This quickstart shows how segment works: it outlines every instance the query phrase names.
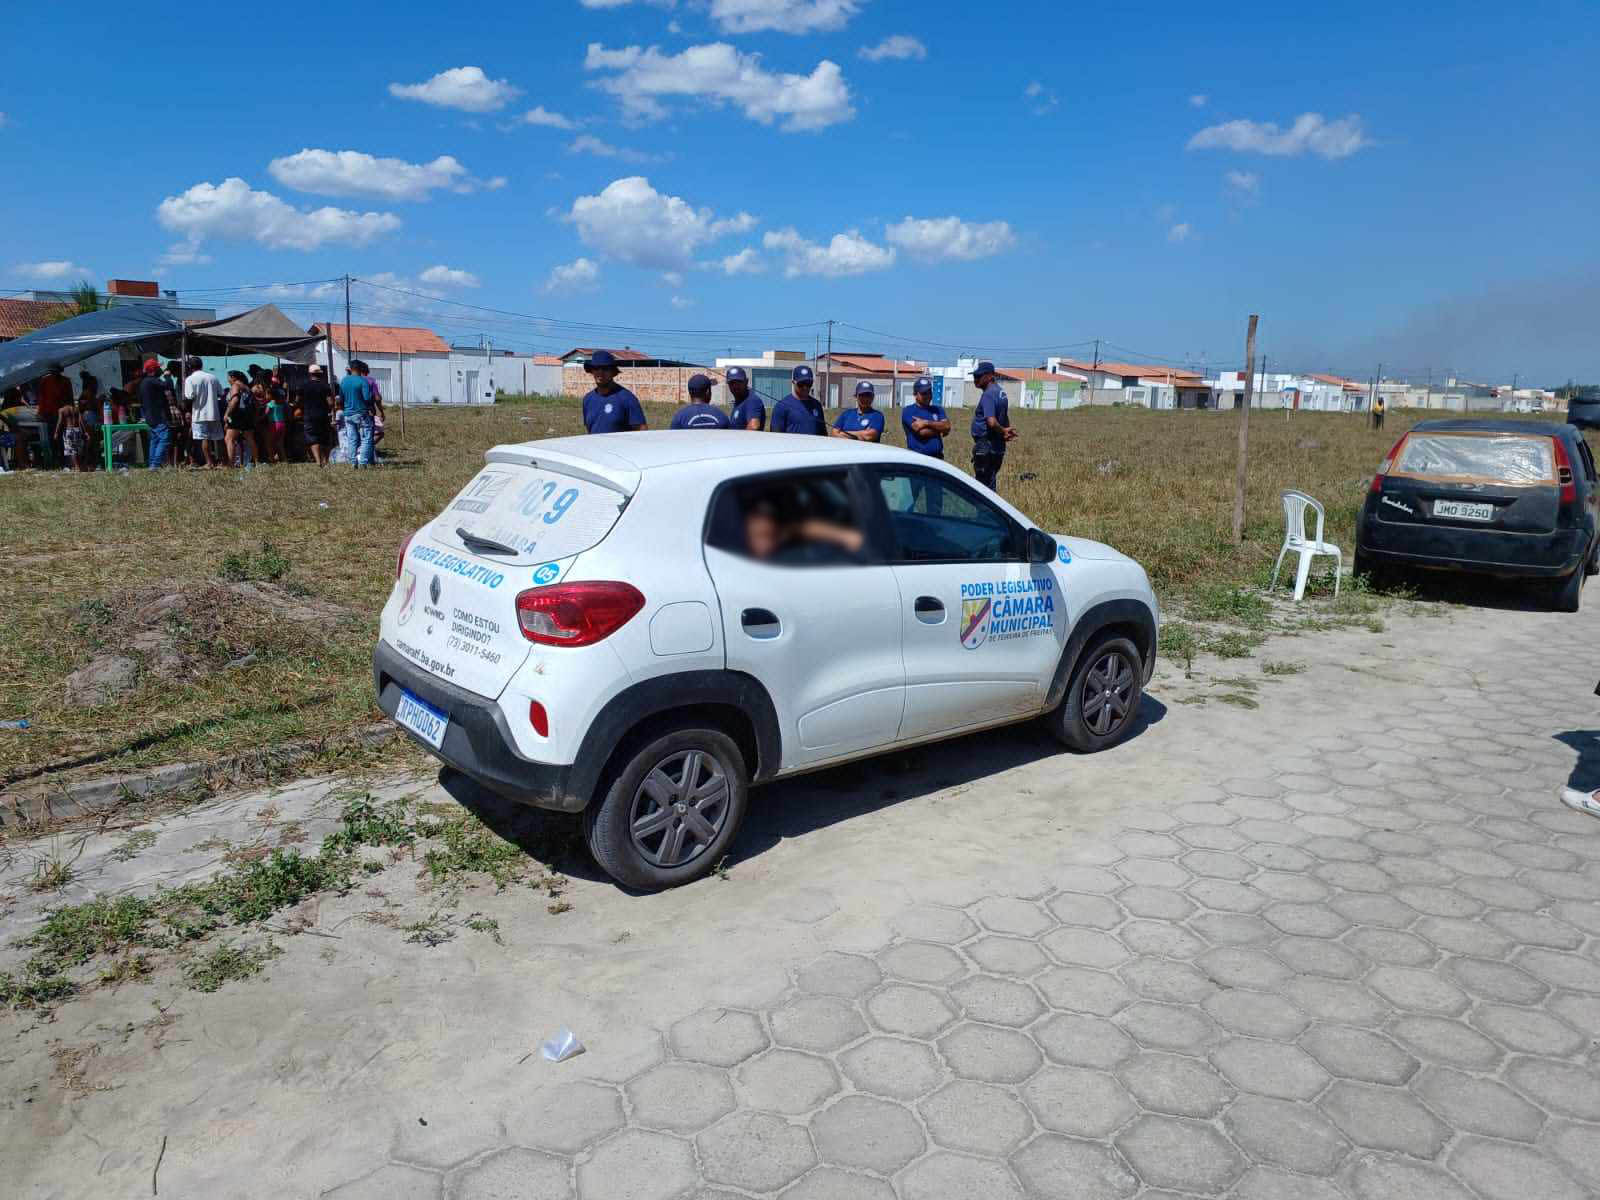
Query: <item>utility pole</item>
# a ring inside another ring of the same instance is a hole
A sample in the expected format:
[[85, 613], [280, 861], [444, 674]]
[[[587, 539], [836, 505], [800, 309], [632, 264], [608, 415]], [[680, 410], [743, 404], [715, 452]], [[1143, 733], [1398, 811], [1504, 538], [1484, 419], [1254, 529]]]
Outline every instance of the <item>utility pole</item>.
[[1091, 370], [1087, 383], [1089, 394], [1089, 402], [1092, 406], [1094, 402], [1094, 375], [1098, 370], [1100, 338], [1096, 337], [1094, 345], [1094, 352]]
[[1244, 406], [1240, 419], [1232, 531], [1234, 545], [1241, 545], [1244, 522], [1248, 455], [1248, 422], [1254, 386], [1254, 376], [1255, 344], [1258, 320], [1258, 314], [1250, 314], [1248, 322], [1246, 348], [1246, 382]]
[[348, 273], [344, 276], [345, 294], [345, 307], [347, 343], [347, 364], [354, 355], [354, 349], [352, 336], [350, 290], [351, 278]]
[[1375, 421], [1375, 408], [1377, 397], [1381, 394], [1382, 364], [1380, 361], [1369, 399], [1369, 426]]
[[832, 331], [834, 323], [834, 319], [827, 319], [827, 366], [825, 370], [823, 406], [828, 407], [831, 402], [831, 351]]
[[1425, 409], [1431, 409], [1431, 395], [1432, 387], [1431, 383], [1432, 373], [1431, 365], [1427, 370], [1427, 388], [1425, 398]]

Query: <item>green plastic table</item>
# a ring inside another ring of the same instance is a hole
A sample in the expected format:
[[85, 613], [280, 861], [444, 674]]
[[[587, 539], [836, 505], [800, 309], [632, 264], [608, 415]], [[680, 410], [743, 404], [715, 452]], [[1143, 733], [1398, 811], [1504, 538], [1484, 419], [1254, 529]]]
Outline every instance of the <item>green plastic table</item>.
[[105, 468], [109, 473], [113, 468], [113, 435], [120, 432], [149, 432], [150, 427], [143, 421], [128, 423], [114, 423], [101, 426], [103, 442], [105, 463]]

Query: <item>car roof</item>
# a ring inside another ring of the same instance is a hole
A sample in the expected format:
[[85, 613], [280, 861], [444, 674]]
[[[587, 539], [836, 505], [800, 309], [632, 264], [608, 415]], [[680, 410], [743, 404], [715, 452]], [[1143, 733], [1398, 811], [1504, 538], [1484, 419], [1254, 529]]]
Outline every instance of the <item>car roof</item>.
[[647, 430], [619, 433], [581, 435], [526, 442], [518, 447], [532, 452], [544, 451], [587, 460], [601, 466], [643, 472], [713, 460], [739, 460], [742, 467], [762, 458], [775, 460], [824, 453], [846, 463], [865, 460], [927, 462], [926, 458], [901, 448], [847, 439], [785, 434], [757, 433], [743, 430]]
[[1487, 432], [1564, 437], [1572, 427], [1563, 423], [1539, 421], [1522, 421], [1495, 419], [1440, 419], [1423, 421], [1412, 427], [1411, 432]]

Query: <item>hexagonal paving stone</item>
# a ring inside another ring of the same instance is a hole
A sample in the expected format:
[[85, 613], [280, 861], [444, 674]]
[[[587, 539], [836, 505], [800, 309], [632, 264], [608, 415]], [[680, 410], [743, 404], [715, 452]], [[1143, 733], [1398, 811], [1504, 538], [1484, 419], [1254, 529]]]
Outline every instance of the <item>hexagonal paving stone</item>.
[[1396, 1020], [1386, 1028], [1392, 1036], [1423, 1060], [1460, 1066], [1481, 1071], [1490, 1069], [1504, 1054], [1497, 1045], [1458, 1020], [1427, 1016], [1405, 1015]]
[[852, 1004], [835, 996], [798, 996], [770, 1014], [773, 1040], [779, 1045], [821, 1053], [828, 1053], [839, 1049], [867, 1033], [866, 1025]]
[[1426, 965], [1438, 957], [1438, 952], [1432, 945], [1411, 933], [1391, 929], [1359, 928], [1351, 931], [1344, 939], [1344, 945], [1375, 962], [1414, 967]]
[[1432, 1159], [1450, 1137], [1450, 1130], [1406, 1091], [1344, 1080], [1334, 1082], [1317, 1104], [1354, 1143], [1367, 1149], [1401, 1152], [1423, 1159]]
[[781, 1193], [781, 1200], [895, 1200], [894, 1191], [888, 1183], [862, 1175], [824, 1166], [818, 1168]]
[[1421, 1075], [1414, 1086], [1415, 1093], [1453, 1129], [1530, 1142], [1537, 1137], [1545, 1121], [1545, 1115], [1508, 1088], [1492, 1080], [1466, 1074], [1451, 1068], [1431, 1068]]
[[[1195, 905], [1182, 893], [1171, 888], [1142, 885], [1131, 885], [1117, 896], [1119, 902], [1127, 912], [1138, 917], [1172, 920], [1182, 919], [1195, 911]], [[1209, 882], [1217, 881], [1199, 881], [1196, 886]]]
[[1013, 1166], [1031, 1196], [1049, 1200], [1125, 1200], [1138, 1190], [1139, 1182], [1108, 1148], [1094, 1143], [1045, 1134], [1037, 1137], [1012, 1158]]
[[1470, 1001], [1460, 989], [1432, 972], [1420, 969], [1384, 966], [1373, 970], [1366, 980], [1367, 985], [1398, 1008], [1443, 1015], [1458, 1015], [1469, 1006]]
[[1547, 1156], [1532, 1148], [1475, 1138], [1465, 1138], [1453, 1148], [1447, 1160], [1449, 1167], [1486, 1200], [1529, 1200], [1532, 1196], [1544, 1200], [1583, 1200], [1593, 1194], [1573, 1180]]
[[1591, 1068], [1571, 1063], [1531, 1058], [1518, 1058], [1508, 1064], [1503, 1077], [1522, 1093], [1548, 1110], [1590, 1121], [1600, 1121], [1600, 1079]]
[[1279, 932], [1256, 916], [1241, 913], [1225, 912], [1205, 912], [1197, 915], [1186, 922], [1188, 928], [1215, 947], [1250, 947], [1270, 942]]
[[[441, 1194], [442, 1177], [437, 1173], [408, 1165], [389, 1163], [364, 1176], [319, 1194], [332, 1200], [433, 1200]], [[560, 1192], [535, 1193], [542, 1199], [547, 1196], [552, 1200], [564, 1200], [570, 1193], [564, 1190]], [[566, 1188], [565, 1173], [563, 1169], [561, 1187]]]
[[797, 972], [797, 983], [802, 991], [853, 999], [865, 994], [881, 983], [882, 973], [877, 964], [864, 956], [830, 951]]
[[1256, 1166], [1247, 1171], [1233, 1190], [1230, 1200], [1346, 1200], [1346, 1194], [1330, 1183], [1287, 1172], [1268, 1166]]
[[1588, 1042], [1581, 1034], [1553, 1016], [1538, 1010], [1496, 1005], [1479, 1005], [1468, 1019], [1481, 1032], [1510, 1050], [1533, 1054], [1564, 1057], [1575, 1053]]
[[934, 1141], [948, 1148], [995, 1156], [1004, 1156], [1021, 1144], [1033, 1132], [1034, 1124], [1031, 1115], [1008, 1091], [986, 1084], [956, 1079], [919, 1103], [918, 1108]]
[[712, 1008], [696, 1013], [676, 1023], [668, 1032], [668, 1040], [675, 1054], [682, 1058], [719, 1067], [732, 1067], [768, 1046], [768, 1040], [759, 1018], [750, 1013], [732, 1009]]
[[1199, 1118], [1211, 1118], [1233, 1099], [1235, 1090], [1204, 1060], [1181, 1055], [1148, 1052], [1120, 1065], [1117, 1074], [1129, 1091], [1145, 1109], [1166, 1114]]
[[1359, 924], [1391, 927], [1397, 929], [1407, 928], [1417, 921], [1418, 915], [1416, 910], [1390, 895], [1376, 895], [1353, 893], [1341, 893], [1330, 902], [1330, 907], [1347, 920]]
[[1027, 1035], [1016, 1030], [963, 1021], [942, 1037], [938, 1044], [939, 1051], [953, 1072], [962, 1078], [993, 1082], [1017, 1083], [1026, 1078], [1039, 1068], [1043, 1060], [1039, 1049]]
[[715, 1122], [735, 1107], [733, 1089], [725, 1072], [696, 1064], [670, 1062], [656, 1065], [624, 1086], [635, 1122], [644, 1126], [692, 1134]]
[[1534, 1005], [1549, 994], [1550, 986], [1508, 963], [1468, 958], [1456, 958], [1445, 964], [1445, 970], [1454, 982], [1472, 996], [1508, 1004]]
[[1355, 1195], [1361, 1200], [1473, 1200], [1473, 1196], [1441, 1168], [1396, 1158], [1381, 1158], [1374, 1154], [1360, 1157], [1351, 1172], [1351, 1182]]
[[1004, 1165], [947, 1152], [934, 1152], [907, 1169], [899, 1181], [903, 1200], [971, 1200], [977, 1196], [987, 1200], [1023, 1200], [1023, 1193]]
[[920, 1125], [908, 1109], [890, 1101], [867, 1096], [851, 1095], [842, 1098], [812, 1119], [811, 1130], [819, 1158], [825, 1163], [890, 1175], [912, 1161], [924, 1151], [926, 1144]]
[[[569, 1182], [568, 1163], [524, 1149], [514, 1148], [497, 1152], [451, 1174], [450, 1200], [569, 1200], [574, 1194]], [[381, 1200], [401, 1200], [404, 1192], [383, 1192]]]
[[876, 1035], [839, 1054], [839, 1065], [855, 1087], [863, 1091], [905, 1100], [914, 1100], [930, 1092], [943, 1078], [943, 1070], [932, 1048], [923, 1043]]
[[1033, 981], [1046, 1002], [1053, 1008], [1068, 1011], [1088, 1012], [1104, 1016], [1113, 1015], [1129, 1004], [1134, 997], [1116, 976], [1089, 969], [1076, 967], [1055, 967], [1044, 972]]
[[1279, 901], [1269, 905], [1261, 913], [1262, 917], [1285, 933], [1305, 938], [1335, 938], [1350, 927], [1350, 922], [1333, 910], [1320, 903], [1306, 904]]
[[1416, 922], [1412, 931], [1440, 949], [1448, 952], [1494, 960], [1505, 958], [1511, 953], [1512, 943], [1508, 937], [1483, 922], [1448, 918], [1426, 917]]
[[1133, 884], [1146, 885], [1169, 888], [1178, 888], [1190, 880], [1191, 875], [1174, 861], [1149, 858], [1130, 858], [1116, 865], [1113, 870]]
[[1183, 926], [1170, 922], [1138, 919], [1130, 921], [1116, 932], [1117, 939], [1135, 954], [1167, 958], [1192, 959], [1207, 950], [1208, 944], [1187, 931]]
[[496, 1112], [484, 1110], [489, 1106], [476, 1106], [465, 1111], [446, 1116], [434, 1115], [425, 1126], [418, 1122], [402, 1121], [396, 1123], [394, 1139], [390, 1146], [389, 1158], [395, 1162], [439, 1170], [445, 1170], [507, 1143]]
[[1032, 1023], [1046, 1010], [1036, 991], [1024, 983], [987, 975], [978, 975], [963, 981], [951, 988], [950, 995], [969, 1019], [992, 1024], [1020, 1027]]
[[1230, 1137], [1253, 1160], [1305, 1174], [1324, 1176], [1332, 1174], [1344, 1160], [1350, 1149], [1349, 1141], [1314, 1107], [1303, 1103], [1244, 1094], [1224, 1114], [1223, 1123]]
[[1083, 966], [1106, 969], [1118, 966], [1130, 957], [1128, 950], [1117, 937], [1100, 930], [1073, 926], [1055, 929], [1041, 939], [1043, 947], [1057, 960], [1069, 966]]
[[1146, 1048], [1177, 1051], [1193, 1054], [1204, 1053], [1204, 1048], [1221, 1036], [1217, 1027], [1198, 1007], [1143, 1002], [1132, 1006], [1119, 1015], [1119, 1023], [1134, 1040]]
[[1352, 982], [1315, 977], [1301, 976], [1289, 980], [1282, 988], [1283, 994], [1302, 1010], [1313, 1018], [1355, 1025], [1370, 1025], [1378, 1022], [1390, 1011], [1387, 1003], [1363, 986]]
[[1419, 1061], [1383, 1035], [1365, 1029], [1333, 1024], [1317, 1024], [1300, 1038], [1300, 1045], [1332, 1074], [1344, 1078], [1397, 1086], [1409, 1080], [1419, 1068]]
[[1247, 860], [1234, 853], [1225, 850], [1189, 850], [1178, 861], [1194, 875], [1237, 881], [1242, 881], [1255, 873], [1256, 867]]
[[793, 1181], [816, 1164], [816, 1158], [809, 1135], [805, 1129], [771, 1114], [742, 1111], [735, 1113], [698, 1135], [695, 1141], [704, 1176], [711, 1181], [754, 1191], [774, 1191]]
[[1114, 1077], [1094, 1070], [1046, 1065], [1020, 1089], [1020, 1096], [1042, 1127], [1061, 1133], [1090, 1138], [1102, 1137], [1112, 1132], [1135, 1114], [1136, 1108], [1125, 1089]]
[[958, 952], [945, 945], [921, 942], [900, 942], [882, 952], [878, 959], [884, 972], [889, 975], [919, 983], [945, 984], [961, 977], [969, 970]]
[[623, 1108], [617, 1087], [578, 1080], [544, 1090], [525, 1106], [515, 1106], [507, 1112], [506, 1125], [510, 1140], [519, 1144], [570, 1155], [601, 1140], [624, 1124]]
[[924, 988], [892, 983], [869, 998], [866, 1004], [867, 1013], [872, 1022], [882, 1031], [922, 1038], [931, 1037], [956, 1019], [956, 1014], [952, 1006], [940, 993]]
[[1253, 947], [1223, 946], [1208, 951], [1199, 957], [1196, 964], [1215, 983], [1224, 988], [1245, 988], [1261, 990], [1274, 990], [1291, 976], [1291, 970], [1280, 961], [1261, 949]]
[[1054, 921], [1040, 906], [1030, 901], [1006, 897], [989, 897], [972, 906], [969, 911], [984, 928], [997, 933], [1026, 937], [1035, 937], [1052, 927]]
[[738, 1092], [744, 1103], [753, 1108], [790, 1115], [798, 1115], [815, 1109], [840, 1089], [840, 1082], [830, 1062], [826, 1059], [792, 1050], [772, 1049], [741, 1065], [735, 1076]]
[[1358, 978], [1369, 966], [1357, 953], [1323, 937], [1285, 936], [1272, 943], [1271, 952], [1297, 973], [1349, 979]]
[[1100, 1017], [1073, 1013], [1055, 1013], [1029, 1031], [1050, 1060], [1064, 1064], [1108, 1069], [1135, 1053], [1136, 1047], [1123, 1031], [1110, 1021]]
[[1089, 866], [1072, 866], [1059, 871], [1053, 880], [1060, 891], [1106, 895], [1112, 893], [1124, 886], [1123, 880], [1112, 872], [1101, 867]]
[[1312, 1058], [1295, 1046], [1247, 1038], [1234, 1038], [1212, 1050], [1210, 1057], [1212, 1062], [1239, 1090], [1286, 1099], [1308, 1100], [1325, 1087], [1330, 1077]]
[[1202, 907], [1219, 912], [1253, 914], [1268, 903], [1267, 897], [1244, 884], [1216, 878], [1202, 878], [1191, 883], [1186, 890], [1188, 896]]
[[577, 1166], [577, 1178], [580, 1197], [584, 1200], [626, 1196], [633, 1200], [670, 1200], [681, 1195], [700, 1178], [689, 1143], [675, 1137], [638, 1129], [627, 1129], [599, 1146], [588, 1159]]
[[1045, 905], [1055, 917], [1064, 924], [1084, 926], [1101, 929], [1111, 929], [1123, 921], [1127, 915], [1113, 901], [1104, 896], [1077, 892], [1064, 892], [1049, 899]]
[[1221, 1027], [1233, 1033], [1254, 1037], [1291, 1041], [1308, 1025], [1309, 1018], [1288, 1001], [1275, 994], [1243, 989], [1227, 989], [1213, 994], [1204, 1001], [1203, 1008]]
[[1542, 1146], [1561, 1160], [1576, 1177], [1600, 1194], [1600, 1139], [1595, 1138], [1592, 1126], [1562, 1123], [1549, 1128], [1541, 1140]]
[[1329, 887], [1314, 876], [1302, 873], [1264, 872], [1250, 881], [1250, 885], [1275, 900], [1288, 903], [1317, 903], [1325, 900], [1330, 891]]
[[1531, 948], [1519, 953], [1516, 961], [1524, 970], [1553, 986], [1575, 991], [1600, 992], [1600, 965], [1581, 956], [1542, 948]]
[[894, 928], [906, 939], [954, 944], [965, 940], [977, 932], [977, 928], [966, 914], [957, 909], [931, 905], [925, 905], [906, 910], [897, 915], [892, 922]]
[[1199, 1003], [1216, 991], [1216, 984], [1202, 972], [1187, 964], [1158, 958], [1141, 957], [1121, 968], [1117, 973], [1134, 991], [1147, 999], [1177, 1003]]
[[1027, 978], [1037, 973], [1051, 962], [1037, 942], [1000, 935], [986, 935], [963, 947], [969, 957], [985, 972], [1018, 978]]
[[1115, 1138], [1115, 1144], [1146, 1185], [1186, 1190], [1209, 1194], [1223, 1191], [1238, 1179], [1247, 1164], [1238, 1151], [1209, 1125], [1171, 1117], [1144, 1115]]
[[1537, 913], [1496, 911], [1488, 914], [1485, 919], [1498, 930], [1522, 944], [1561, 950], [1575, 950], [1582, 944], [1583, 934], [1572, 926], [1552, 916]]

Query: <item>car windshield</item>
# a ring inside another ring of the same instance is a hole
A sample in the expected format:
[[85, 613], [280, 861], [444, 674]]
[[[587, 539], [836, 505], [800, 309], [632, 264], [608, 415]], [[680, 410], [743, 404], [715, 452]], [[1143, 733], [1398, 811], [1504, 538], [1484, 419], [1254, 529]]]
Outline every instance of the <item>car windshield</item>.
[[1394, 473], [1432, 478], [1457, 479], [1515, 485], [1530, 485], [1554, 482], [1552, 438], [1528, 436], [1426, 433], [1414, 433], [1408, 436]]

